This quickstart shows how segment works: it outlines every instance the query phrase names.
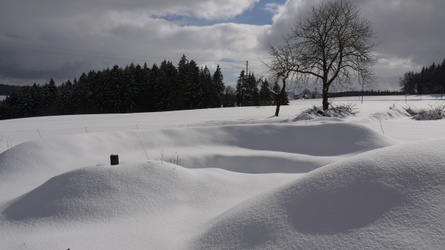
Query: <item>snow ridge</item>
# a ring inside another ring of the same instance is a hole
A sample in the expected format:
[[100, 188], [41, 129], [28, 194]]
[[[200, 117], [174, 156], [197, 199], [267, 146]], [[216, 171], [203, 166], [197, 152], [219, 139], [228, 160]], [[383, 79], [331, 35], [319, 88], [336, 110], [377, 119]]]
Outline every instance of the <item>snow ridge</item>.
[[[336, 249], [340, 248], [351, 249], [358, 246], [368, 249], [394, 248], [439, 249], [445, 229], [445, 217], [442, 210], [445, 205], [445, 158], [442, 153], [445, 148], [445, 140], [395, 146], [366, 153], [322, 167], [291, 183], [278, 188], [268, 193], [257, 196], [233, 208], [213, 221], [209, 230], [196, 241], [192, 248], [199, 249], [252, 249], [291, 248], [304, 249], [311, 248]], [[424, 239], [418, 241], [412, 239]]]

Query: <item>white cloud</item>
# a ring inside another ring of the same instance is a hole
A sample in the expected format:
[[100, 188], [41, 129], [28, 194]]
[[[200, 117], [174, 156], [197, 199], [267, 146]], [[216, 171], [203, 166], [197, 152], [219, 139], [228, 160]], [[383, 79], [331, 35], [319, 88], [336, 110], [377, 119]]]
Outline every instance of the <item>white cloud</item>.
[[[159, 63], [164, 59], [170, 60], [176, 63], [183, 54], [199, 63], [212, 67], [219, 63], [227, 81], [233, 81], [248, 59], [250, 68], [258, 74], [264, 74], [264, 69], [260, 60], [267, 58], [267, 42], [278, 43], [289, 30], [291, 24], [303, 17], [314, 6], [319, 4], [322, 0], [289, 0], [283, 5], [278, 5], [272, 1], [264, 6], [275, 14], [271, 25], [260, 26], [229, 23], [221, 22], [251, 9], [260, 0], [230, 0], [226, 1], [190, 0], [131, 0], [91, 0], [67, 1], [45, 0], [36, 1], [16, 0], [10, 1], [0, 9], [0, 66], [2, 70], [0, 78], [12, 78], [21, 76], [26, 79], [35, 79], [39, 77], [47, 79], [56, 75], [62, 79], [78, 77], [80, 73], [93, 69], [98, 70], [117, 64], [123, 66], [131, 62], [152, 64]], [[418, 64], [427, 66], [433, 62], [442, 62], [445, 54], [443, 25], [445, 17], [442, 12], [445, 8], [445, 0], [356, 0], [363, 17], [369, 19], [374, 26], [379, 44], [376, 51], [383, 59], [379, 60], [375, 68], [376, 75], [382, 79], [394, 79], [396, 74], [402, 74], [407, 70], [417, 70]], [[170, 15], [210, 20], [221, 23], [210, 26], [183, 26], [155, 17]]]
[[[234, 17], [241, 14], [246, 10], [251, 8], [255, 3], [259, 2], [259, 0], [236, 0], [216, 1], [197, 0], [193, 1], [178, 1], [174, 5], [164, 6], [160, 4], [159, 9], [150, 9], [150, 14], [158, 16], [168, 15], [172, 15], [187, 16], [211, 20], [218, 19], [226, 19]], [[163, 3], [164, 1], [160, 1]]]
[[399, 57], [391, 55], [384, 54], [380, 54], [376, 56], [378, 57], [377, 61], [374, 67], [374, 71], [376, 72], [377, 81], [372, 84], [371, 89], [378, 89], [399, 90], [399, 80], [406, 72], [411, 71], [421, 71], [422, 66], [414, 61], [412, 57]]
[[[240, 71], [235, 62], [240, 62], [239, 66], [244, 66], [244, 61], [258, 55], [258, 35], [264, 32], [264, 26], [257, 26], [228, 23], [202, 27], [192, 26], [180, 26], [162, 19], [151, 18], [146, 11], [127, 8], [115, 10], [119, 2], [115, 1], [110, 4], [116, 7], [104, 8], [96, 8], [99, 2], [91, 2], [91, 9], [78, 12], [66, 11], [66, 15], [45, 15], [38, 13], [26, 20], [13, 27], [8, 27], [0, 35], [0, 54], [3, 47], [8, 49], [8, 60], [0, 60], [0, 65], [9, 65], [8, 69], [14, 68], [14, 76], [19, 76], [21, 71], [23, 76], [30, 77], [38, 71], [43, 75], [47, 74], [45, 81], [57, 74], [63, 76], [62, 70], [70, 70], [64, 74], [71, 79], [90, 70], [99, 70], [117, 64], [123, 66], [132, 62], [139, 63], [158, 64], [166, 59], [176, 63], [183, 54], [199, 63], [214, 67], [224, 58], [230, 58], [232, 63], [223, 62], [230, 69], [222, 69], [227, 74], [236, 74], [230, 70]], [[201, 12], [201, 17], [223, 17], [241, 11], [257, 1], [226, 1], [223, 7], [221, 3], [202, 1], [190, 1], [190, 9], [195, 4], [208, 9], [207, 14]], [[158, 9], [166, 8], [164, 2], [159, 1]], [[63, 10], [66, 6], [60, 9], [52, 9], [56, 12]], [[12, 78], [4, 73], [3, 78]], [[157, 5], [156, 1], [150, 3]], [[174, 8], [168, 11], [173, 12]], [[230, 77], [225, 77], [230, 81]]]
[[276, 14], [280, 12], [280, 11], [283, 7], [283, 5], [276, 3], [267, 3], [266, 5], [265, 3], [264, 9], [269, 12], [273, 14]]
[[[374, 67], [375, 74], [377, 78], [374, 84], [377, 88], [393, 87], [398, 84], [398, 78], [406, 72], [411, 70], [418, 71], [420, 65], [428, 66], [434, 62], [441, 63], [445, 57], [445, 48], [443, 44], [445, 37], [442, 26], [445, 21], [443, 13], [445, 9], [445, 1], [440, 0], [358, 0], [354, 2], [359, 8], [363, 17], [369, 20], [372, 24], [376, 33], [376, 40], [378, 44], [375, 51], [381, 58]], [[290, 26], [309, 13], [312, 7], [319, 4], [322, 0], [288, 0], [284, 6], [274, 15], [272, 28], [261, 38], [265, 42], [277, 43], [281, 41], [283, 36], [290, 31]]]

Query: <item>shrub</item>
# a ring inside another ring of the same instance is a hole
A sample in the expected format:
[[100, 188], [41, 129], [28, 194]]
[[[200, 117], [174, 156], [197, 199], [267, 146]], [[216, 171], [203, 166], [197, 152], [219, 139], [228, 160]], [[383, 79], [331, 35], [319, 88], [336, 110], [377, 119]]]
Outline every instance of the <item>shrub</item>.
[[326, 117], [345, 118], [351, 116], [355, 116], [357, 113], [357, 111], [354, 104], [343, 104], [341, 105], [331, 105], [331, 108], [324, 110], [320, 107], [314, 106], [304, 111], [299, 115], [297, 117], [295, 120], [306, 120], [313, 119], [317, 117]]
[[418, 120], [439, 120], [445, 117], [445, 104], [440, 104], [442, 105], [434, 106], [436, 107], [430, 106], [430, 109], [419, 109], [419, 110], [408, 107], [404, 108], [408, 114], [409, 113], [412, 117], [413, 119]]

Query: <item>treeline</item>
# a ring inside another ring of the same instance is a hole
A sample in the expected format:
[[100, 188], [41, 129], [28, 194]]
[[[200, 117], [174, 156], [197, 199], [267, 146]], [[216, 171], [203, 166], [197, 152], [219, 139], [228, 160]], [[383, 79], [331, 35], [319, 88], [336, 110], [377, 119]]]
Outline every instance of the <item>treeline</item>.
[[411, 71], [404, 74], [404, 76], [400, 78], [400, 85], [402, 93], [411, 94], [428, 94], [445, 93], [445, 59], [442, 64], [436, 65], [434, 62], [431, 66], [422, 68], [421, 72], [415, 72]]
[[183, 56], [176, 67], [169, 61], [164, 60], [158, 67], [155, 63], [150, 69], [146, 64], [142, 66], [132, 64], [123, 68], [116, 66], [100, 71], [92, 71], [83, 74], [77, 79], [65, 82], [58, 86], [52, 80], [42, 86], [36, 84], [24, 87], [20, 91], [10, 94], [0, 105], [0, 119], [36, 116], [52, 115], [112, 113], [146, 112], [221, 107], [224, 103], [224, 93], [225, 87], [221, 70], [218, 65], [213, 75], [207, 67], [198, 67], [196, 62]]
[[56, 85], [53, 79], [43, 85], [34, 84], [30, 86], [16, 87], [0, 104], [0, 119], [4, 119], [39, 116], [80, 114], [149, 112], [194, 109], [222, 107], [274, 105], [280, 97], [281, 105], [288, 103], [287, 96], [284, 92], [281, 96], [274, 95], [269, 88], [279, 93], [279, 87], [276, 83], [272, 88], [266, 80], [259, 80], [251, 73], [247, 75], [242, 70], [235, 89], [230, 86], [224, 86], [223, 75], [218, 65], [213, 75], [206, 66], [200, 68], [194, 60], [188, 60], [184, 54], [176, 67], [172, 62], [164, 60], [159, 66], [155, 64], [150, 68], [145, 63], [143, 66], [131, 64], [123, 68], [116, 66], [100, 71], [91, 71], [83, 74], [78, 78]]
[[280, 86], [276, 82], [271, 86], [267, 79], [257, 79], [253, 73], [246, 73], [243, 69], [239, 76], [237, 81], [235, 94], [236, 96], [236, 106], [261, 106], [276, 105], [279, 100], [281, 105], [289, 105], [288, 96], [285, 92], [280, 93]]
[[7, 96], [15, 92], [19, 92], [21, 88], [24, 88], [21, 86], [10, 85], [4, 84], [0, 84], [0, 96]]
[[330, 97], [341, 97], [360, 96], [380, 96], [399, 95], [403, 95], [404, 93], [405, 92], [397, 91], [392, 91], [386, 90], [382, 91], [378, 90], [377, 91], [371, 90], [365, 90], [363, 91], [348, 91], [332, 93], [329, 94]]

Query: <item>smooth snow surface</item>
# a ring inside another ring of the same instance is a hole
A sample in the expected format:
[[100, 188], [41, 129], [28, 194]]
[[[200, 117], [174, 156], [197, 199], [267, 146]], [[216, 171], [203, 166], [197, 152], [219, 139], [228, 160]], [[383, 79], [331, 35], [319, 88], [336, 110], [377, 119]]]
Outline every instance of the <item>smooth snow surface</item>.
[[236, 249], [272, 249], [276, 248], [289, 249], [353, 249], [357, 248], [394, 249], [439, 249], [443, 247], [445, 231], [445, 217], [443, 213], [445, 206], [445, 158], [443, 154], [445, 150], [445, 140], [440, 140], [412, 144], [400, 145], [389, 148], [381, 149], [359, 155], [322, 167], [307, 174], [303, 177], [290, 183], [258, 196], [236, 206], [209, 223], [211, 228], [197, 240], [194, 249], [225, 249], [229, 247]]
[[[442, 249], [445, 242], [445, 120], [417, 121], [410, 118], [402, 107], [426, 108], [443, 103], [436, 96], [410, 97], [405, 104], [405, 97], [366, 97], [362, 105], [358, 97], [334, 99], [334, 103], [355, 103], [359, 115], [343, 119], [296, 117], [301, 111], [318, 104], [321, 100], [298, 100], [283, 108], [280, 117], [271, 117], [275, 107], [253, 107], [138, 114], [88, 115], [32, 118], [0, 121], [0, 249], [358, 249]], [[119, 154], [120, 165], [109, 166], [110, 154]]]

